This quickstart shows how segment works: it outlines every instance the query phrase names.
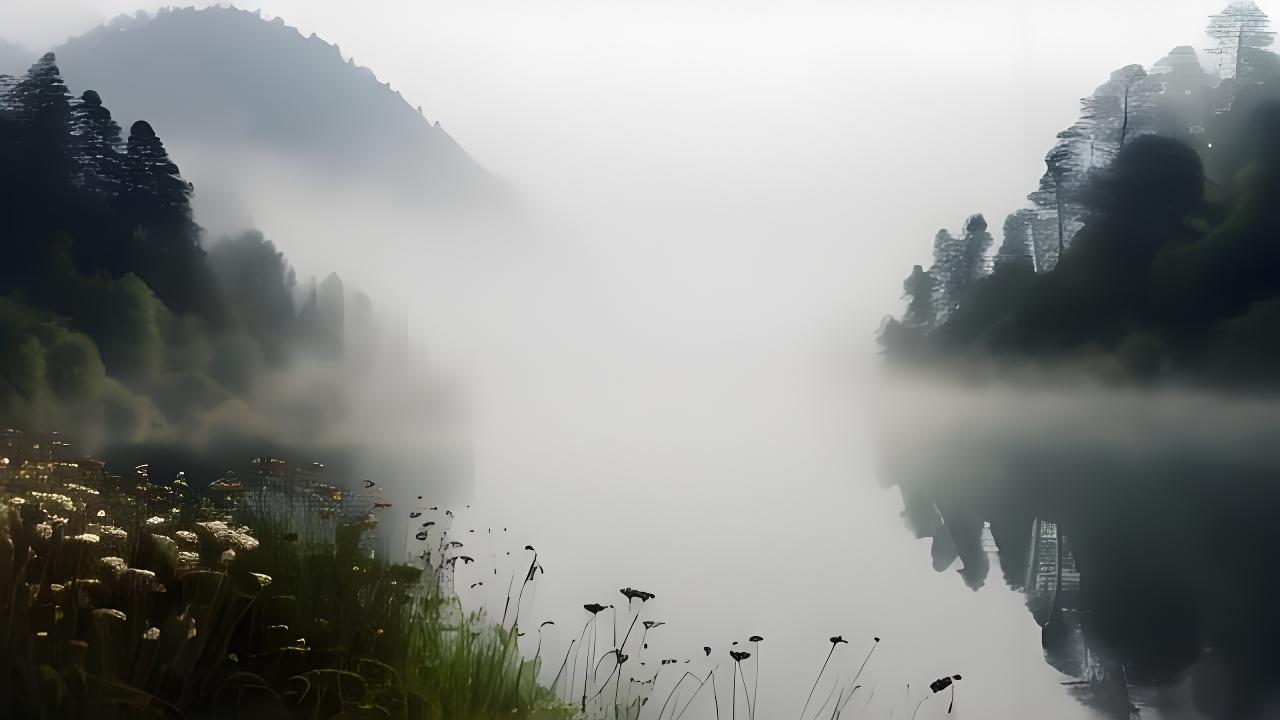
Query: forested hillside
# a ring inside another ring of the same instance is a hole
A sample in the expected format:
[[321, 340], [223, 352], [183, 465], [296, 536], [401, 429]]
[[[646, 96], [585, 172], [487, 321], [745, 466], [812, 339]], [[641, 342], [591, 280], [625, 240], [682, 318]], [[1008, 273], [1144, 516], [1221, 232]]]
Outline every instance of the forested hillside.
[[123, 442], [177, 440], [197, 443], [224, 434], [318, 441], [346, 415], [351, 384], [371, 371], [378, 340], [369, 298], [355, 294], [349, 316], [342, 281], [336, 276], [299, 288], [292, 269], [270, 242], [255, 232], [208, 246], [189, 206], [193, 191], [152, 126], [142, 119], [122, 127], [97, 91], [71, 96], [53, 54], [45, 54], [23, 77], [0, 76], [0, 237], [6, 261], [0, 266], [0, 425], [62, 431], [91, 447]]
[[998, 251], [991, 257], [984, 223], [971, 218], [961, 238], [940, 230], [931, 267], [917, 266], [905, 284], [908, 312], [885, 326], [882, 338], [892, 357], [932, 363], [1073, 364], [1096, 376], [1125, 381], [1188, 378], [1214, 386], [1280, 384], [1280, 246], [1275, 241], [1280, 224], [1280, 57], [1264, 49], [1272, 40], [1263, 16], [1252, 3], [1234, 3], [1252, 15], [1216, 15], [1209, 32], [1224, 37], [1224, 65], [1218, 74], [1205, 72], [1191, 47], [1179, 47], [1147, 72], [1137, 64], [1120, 69], [1083, 103], [1080, 120], [1061, 134], [1046, 158], [1046, 171], [1029, 207], [1006, 218]]

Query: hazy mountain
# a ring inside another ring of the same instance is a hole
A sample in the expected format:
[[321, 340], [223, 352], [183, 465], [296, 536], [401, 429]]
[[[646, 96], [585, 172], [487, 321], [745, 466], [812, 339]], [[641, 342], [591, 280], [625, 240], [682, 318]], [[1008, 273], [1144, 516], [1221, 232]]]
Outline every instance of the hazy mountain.
[[25, 71], [34, 59], [34, 55], [23, 46], [0, 39], [0, 74], [16, 75]]
[[[157, 15], [122, 16], [54, 50], [71, 91], [97, 90], [122, 122], [145, 117], [183, 158], [217, 158], [218, 164], [258, 161], [263, 155], [285, 163], [303, 163], [306, 171], [413, 199], [450, 201], [487, 194], [495, 183], [438, 124], [430, 121], [370, 70], [343, 59], [339, 48], [314, 36], [305, 37], [279, 19], [268, 21], [253, 12], [218, 7], [200, 10], [186, 9], [161, 10]], [[200, 169], [188, 161], [194, 180], [200, 186]]]

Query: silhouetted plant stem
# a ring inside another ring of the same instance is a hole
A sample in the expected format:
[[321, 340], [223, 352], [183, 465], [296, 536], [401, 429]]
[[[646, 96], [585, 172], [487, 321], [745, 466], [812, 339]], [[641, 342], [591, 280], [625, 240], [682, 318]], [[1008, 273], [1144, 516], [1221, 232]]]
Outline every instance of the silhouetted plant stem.
[[538, 555], [535, 550], [533, 559], [531, 563], [525, 579], [521, 586], [519, 594], [517, 598], [517, 604], [515, 614], [514, 624], [518, 624], [518, 621], [522, 606], [522, 599], [524, 591], [528, 584], [532, 581], [537, 564]]
[[716, 681], [714, 676], [715, 668], [713, 668], [711, 672], [711, 684], [713, 692], [714, 706], [717, 720], [720, 718], [718, 700], [718, 694], [716, 686]]
[[666, 708], [677, 691], [686, 678], [692, 678], [695, 680], [699, 679], [687, 670], [682, 677], [676, 682], [660, 709], [657, 720], [661, 720]]
[[832, 696], [836, 693], [839, 683], [837, 682], [828, 693], [823, 703], [813, 717], [816, 720], [820, 717], [828, 704], [831, 700]]
[[753, 708], [752, 713], [752, 720], [754, 720], [754, 708], [758, 706], [758, 690], [759, 668], [760, 661], [759, 650], [759, 642], [754, 642], [755, 660], [754, 678], [753, 685], [751, 707]]
[[741, 668], [741, 662], [736, 663], [739, 676], [741, 676], [743, 681], [744, 699], [747, 703], [748, 711], [748, 719], [754, 719], [754, 706], [750, 696], [747, 690], [747, 683], [744, 672]]
[[861, 713], [859, 713], [858, 720], [862, 720], [863, 717], [866, 713], [874, 697], [876, 687], [874, 685]]
[[922, 699], [922, 700], [916, 705], [910, 720], [915, 720], [916, 717], [920, 708], [932, 695], [926, 694]]
[[802, 710], [801, 716], [801, 720], [805, 717], [807, 710], [817, 686], [833, 654], [837, 644], [833, 642], [828, 654], [821, 667], [818, 675], [815, 680]]
[[854, 693], [858, 687], [856, 684], [861, 674], [864, 670], [871, 656], [879, 643], [879, 638], [876, 639], [854, 677], [850, 683], [853, 687], [847, 699], [845, 699], [844, 704], [839, 706], [839, 712], [843, 712], [844, 708], [852, 698]]
[[[716, 668], [714, 666], [705, 679], [700, 682], [698, 687], [683, 707], [680, 712], [675, 718], [675, 720], [680, 720], [684, 715], [693, 701], [704, 686], [709, 682], [713, 682], [713, 693], [714, 691], [714, 672]], [[718, 698], [717, 700], [717, 718], [718, 716]]]
[[567, 664], [569, 656], [573, 649], [575, 641], [571, 639], [570, 645], [566, 652], [565, 658], [557, 672], [557, 673], [551, 685], [553, 692], [560, 679], [561, 675]]
[[505, 626], [506, 619], [508, 614], [514, 580], [514, 571], [509, 580], [509, 584], [506, 599], [504, 606], [504, 614], [500, 625]]

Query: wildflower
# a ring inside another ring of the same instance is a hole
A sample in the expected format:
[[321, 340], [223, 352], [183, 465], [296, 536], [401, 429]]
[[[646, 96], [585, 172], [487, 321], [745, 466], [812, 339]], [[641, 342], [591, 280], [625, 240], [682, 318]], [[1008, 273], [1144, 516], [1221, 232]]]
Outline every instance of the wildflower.
[[704, 652], [706, 656], [710, 656], [711, 652], [711, 647], [709, 646], [704, 646]]
[[829, 641], [834, 645], [842, 643], [847, 644], [847, 641], [842, 638], [844, 637], [837, 635], [830, 638], [829, 637]]
[[740, 662], [749, 658], [751, 655], [750, 653], [741, 651], [730, 651], [729, 656], [736, 662]]
[[750, 642], [757, 643], [761, 642], [765, 639], [761, 636], [757, 635], [753, 635], [748, 639]]
[[409, 515], [411, 519], [415, 519], [419, 517], [421, 517], [422, 513], [417, 511], [413, 511]]
[[583, 608], [592, 614], [592, 615], [596, 615], [604, 610], [606, 606], [595, 603], [584, 604]]
[[160, 630], [155, 627], [150, 627], [144, 632], [142, 636], [144, 640], [154, 641], [159, 639], [160, 635]]
[[656, 621], [647, 620], [642, 622], [646, 630], [651, 629], [662, 626], [666, 622]]
[[654, 598], [656, 596], [652, 593], [633, 589], [628, 587], [620, 590], [621, 594], [628, 598], [629, 602], [632, 600], [639, 599], [642, 603]]
[[375, 483], [373, 481], [365, 479], [362, 484], [364, 488], [368, 489], [374, 487]]

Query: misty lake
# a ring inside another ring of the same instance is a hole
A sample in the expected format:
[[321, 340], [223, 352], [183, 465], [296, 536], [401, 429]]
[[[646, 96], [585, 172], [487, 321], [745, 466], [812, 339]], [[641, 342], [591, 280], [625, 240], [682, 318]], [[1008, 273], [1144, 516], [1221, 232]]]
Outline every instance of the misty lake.
[[[783, 353], [760, 347], [659, 356], [634, 345], [625, 352], [647, 353], [643, 371], [610, 373], [607, 362], [570, 374], [530, 369], [485, 387], [479, 402], [473, 508], [460, 514], [456, 525], [488, 535], [475, 567], [458, 569], [457, 588], [471, 605], [502, 606], [509, 572], [520, 578], [529, 559], [519, 548], [532, 542], [546, 568], [526, 602], [526, 622], [557, 621], [545, 636], [551, 676], [584, 617], [583, 603], [620, 604], [619, 588], [634, 587], [656, 593], [644, 616], [668, 623], [649, 633], [642, 658], [692, 660], [663, 670], [650, 702], [662, 702], [675, 679], [687, 669], [705, 674], [712, 660], [729, 669], [730, 642], [761, 634], [758, 718], [797, 717], [833, 635], [846, 637], [815, 694], [811, 716], [835, 682], [849, 682], [877, 635], [882, 638], [859, 682], [864, 688], [844, 716], [858, 718], [859, 703], [870, 703], [865, 717], [908, 717], [933, 678], [962, 673], [955, 700], [955, 717], [1093, 718], [1097, 716], [1068, 695], [1064, 676], [1045, 664], [1038, 627], [1019, 593], [1007, 588], [995, 566], [985, 587], [971, 592], [954, 570], [932, 571], [928, 540], [915, 540], [903, 524], [899, 493], [879, 486], [876, 461], [864, 415], [868, 384], [865, 375], [818, 353]], [[711, 696], [699, 696], [686, 717], [715, 718]], [[921, 707], [920, 718], [946, 717], [947, 700], [939, 697]], [[483, 559], [491, 552], [502, 569], [494, 577]], [[728, 676], [721, 676], [720, 703], [730, 692]]]

